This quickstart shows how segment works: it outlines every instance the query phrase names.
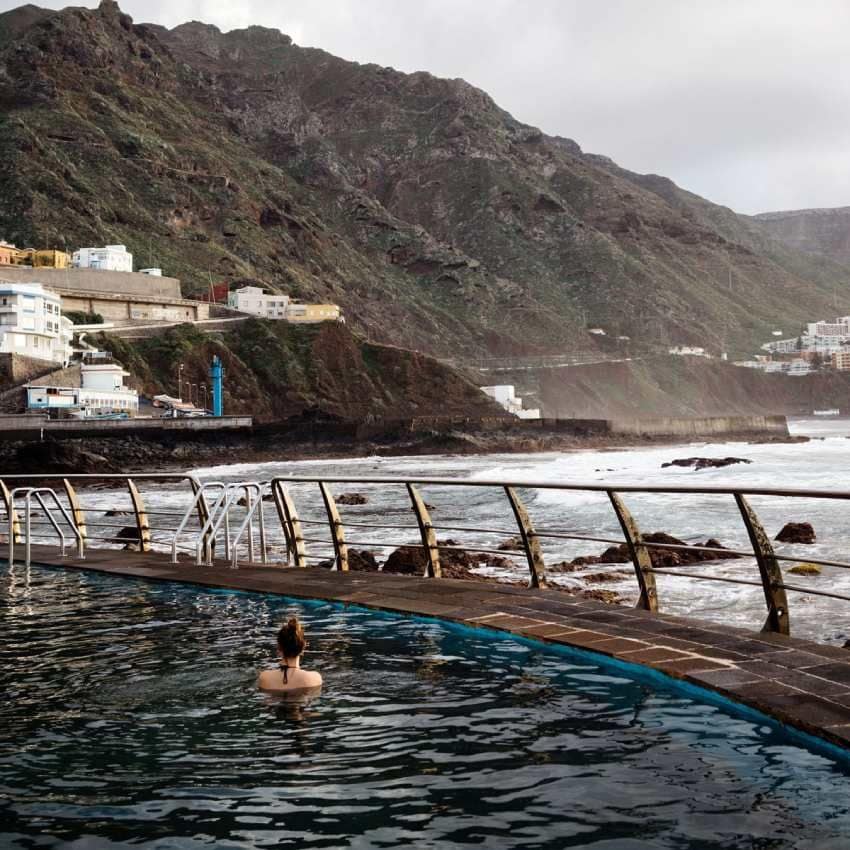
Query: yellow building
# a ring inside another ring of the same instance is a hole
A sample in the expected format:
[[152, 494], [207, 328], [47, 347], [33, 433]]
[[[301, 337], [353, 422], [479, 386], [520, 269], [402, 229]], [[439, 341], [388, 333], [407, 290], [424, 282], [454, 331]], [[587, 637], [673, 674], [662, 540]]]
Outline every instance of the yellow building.
[[70, 267], [70, 257], [66, 252], [50, 249], [16, 248], [11, 245], [0, 245], [0, 264], [4, 264], [40, 268], [58, 268], [63, 269]]
[[832, 353], [832, 366], [838, 371], [850, 371], [850, 351], [844, 351], [840, 352]]
[[340, 306], [333, 304], [308, 304], [294, 303], [290, 302], [286, 309], [285, 317], [287, 321], [295, 323], [309, 323], [338, 320], [340, 317]]
[[49, 268], [68, 268], [70, 264], [70, 257], [67, 252], [50, 249], [32, 251], [32, 263], [33, 267]]

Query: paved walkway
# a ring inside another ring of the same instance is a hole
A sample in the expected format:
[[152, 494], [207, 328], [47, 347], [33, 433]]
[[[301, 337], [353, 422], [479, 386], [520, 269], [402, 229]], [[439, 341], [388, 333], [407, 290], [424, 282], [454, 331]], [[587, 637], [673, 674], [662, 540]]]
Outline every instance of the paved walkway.
[[[153, 580], [165, 580], [362, 605], [383, 610], [432, 616], [473, 626], [485, 626], [548, 642], [590, 650], [627, 662], [643, 665], [724, 695], [845, 748], [850, 748], [850, 651], [794, 638], [750, 631], [577, 598], [556, 590], [537, 590], [482, 582], [402, 576], [369, 572], [334, 572], [319, 568], [285, 568], [278, 566], [200, 567], [184, 562], [174, 566], [167, 555], [88, 549], [86, 560], [60, 559], [52, 547], [33, 547], [33, 562]], [[6, 559], [7, 547], [0, 544], [0, 559]], [[24, 551], [15, 549], [18, 560]]]

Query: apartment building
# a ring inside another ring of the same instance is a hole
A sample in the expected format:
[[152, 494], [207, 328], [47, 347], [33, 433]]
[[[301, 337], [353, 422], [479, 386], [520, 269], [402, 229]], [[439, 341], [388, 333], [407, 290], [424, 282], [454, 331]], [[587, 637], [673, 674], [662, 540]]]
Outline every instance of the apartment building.
[[102, 247], [93, 247], [81, 248], [73, 253], [72, 264], [74, 268], [83, 268], [127, 272], [133, 272], [133, 255], [127, 251], [125, 245], [109, 245]]
[[262, 288], [249, 286], [243, 287], [228, 294], [228, 306], [234, 309], [260, 317], [274, 319], [285, 319], [290, 299], [288, 295], [272, 294], [266, 293]]
[[20, 284], [0, 281], [0, 353], [15, 354], [66, 365], [71, 355], [72, 323], [61, 315], [60, 296], [37, 283]]

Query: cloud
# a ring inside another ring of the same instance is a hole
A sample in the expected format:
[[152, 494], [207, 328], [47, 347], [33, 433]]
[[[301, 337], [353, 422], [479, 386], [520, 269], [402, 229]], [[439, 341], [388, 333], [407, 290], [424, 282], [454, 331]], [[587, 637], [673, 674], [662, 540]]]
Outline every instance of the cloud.
[[[422, 0], [416, 4], [391, 0], [325, 0], [313, 3], [201, 0], [124, 0], [122, 7], [138, 21], [153, 21], [170, 26], [195, 18], [226, 30], [256, 24], [282, 29], [301, 45], [319, 47], [348, 59], [463, 78], [485, 90], [517, 118], [550, 133], [574, 138], [584, 149], [609, 156], [631, 170], [664, 174], [694, 192], [743, 212], [850, 204], [850, 65], [845, 58], [850, 6], [845, 0], [676, 0], [534, 0]], [[15, 4], [0, 0], [0, 11]]]

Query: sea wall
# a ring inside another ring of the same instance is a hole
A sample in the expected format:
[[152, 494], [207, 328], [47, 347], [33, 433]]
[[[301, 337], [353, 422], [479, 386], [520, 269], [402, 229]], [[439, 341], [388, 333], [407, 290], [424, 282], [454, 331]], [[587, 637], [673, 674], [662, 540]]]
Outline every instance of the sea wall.
[[159, 419], [132, 418], [124, 420], [76, 420], [72, 419], [52, 420], [40, 416], [19, 415], [15, 416], [0, 416], [0, 440], [28, 439], [50, 437], [57, 439], [71, 439], [101, 437], [125, 437], [129, 436], [154, 438], [175, 433], [192, 434], [215, 431], [250, 430], [252, 426], [252, 418], [248, 416], [235, 416]]
[[159, 277], [137, 273], [92, 269], [69, 269], [35, 268], [12, 266], [3, 266], [0, 270], [0, 279], [19, 283], [34, 282], [41, 283], [48, 287], [69, 291], [81, 291], [89, 293], [136, 296], [143, 298], [152, 296], [170, 299], [182, 299], [180, 283], [178, 279], [170, 277]]
[[789, 436], [786, 417], [782, 415], [755, 415], [749, 416], [695, 417], [665, 417], [657, 418], [623, 417], [607, 419], [572, 418], [521, 420], [511, 416], [479, 418], [441, 417], [418, 417], [398, 420], [380, 419], [358, 425], [355, 432], [357, 440], [366, 440], [391, 433], [418, 433], [429, 431], [445, 434], [451, 432], [510, 432], [520, 434], [552, 432], [583, 438], [618, 436], [685, 438], [704, 438], [730, 436]]
[[621, 435], [654, 436], [705, 437], [747, 434], [764, 434], [776, 436], [788, 436], [787, 420], [785, 416], [778, 415], [760, 416], [704, 417], [697, 418], [667, 417], [650, 419], [634, 418], [621, 418], [608, 420], [608, 433]]

